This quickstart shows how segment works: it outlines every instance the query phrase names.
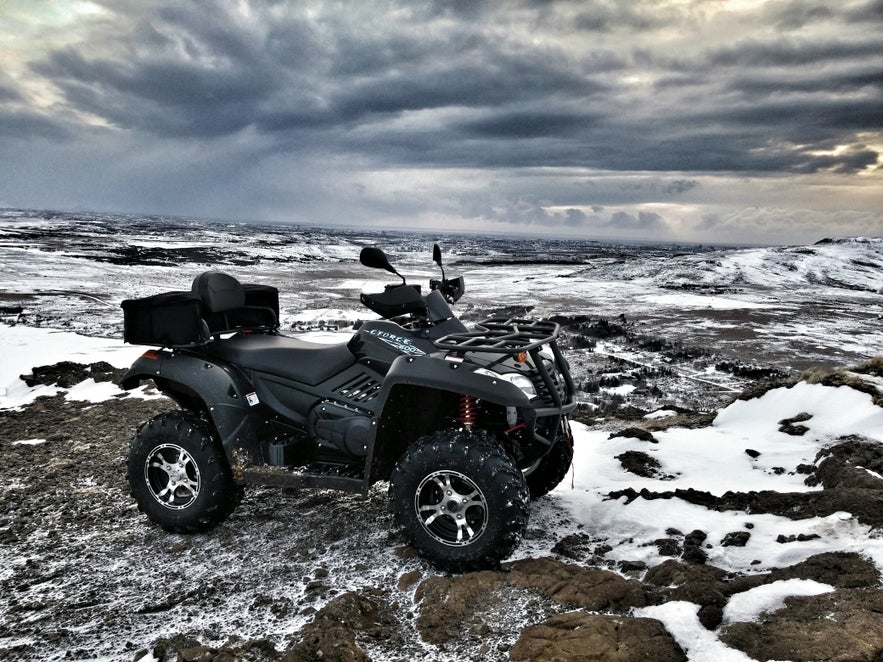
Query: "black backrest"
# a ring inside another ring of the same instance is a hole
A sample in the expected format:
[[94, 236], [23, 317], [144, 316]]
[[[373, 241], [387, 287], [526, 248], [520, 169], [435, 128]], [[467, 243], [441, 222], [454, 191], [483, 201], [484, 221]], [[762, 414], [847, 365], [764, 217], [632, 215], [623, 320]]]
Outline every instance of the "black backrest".
[[192, 285], [192, 292], [200, 299], [202, 306], [202, 316], [209, 329], [209, 334], [217, 338], [219, 334], [234, 331], [272, 331], [278, 329], [278, 289], [261, 285], [243, 285], [236, 278], [218, 271], [207, 271], [196, 277]]
[[196, 277], [193, 282], [191, 291], [200, 298], [207, 313], [218, 313], [230, 311], [245, 306], [245, 289], [239, 281], [230, 275], [217, 271], [206, 271]]

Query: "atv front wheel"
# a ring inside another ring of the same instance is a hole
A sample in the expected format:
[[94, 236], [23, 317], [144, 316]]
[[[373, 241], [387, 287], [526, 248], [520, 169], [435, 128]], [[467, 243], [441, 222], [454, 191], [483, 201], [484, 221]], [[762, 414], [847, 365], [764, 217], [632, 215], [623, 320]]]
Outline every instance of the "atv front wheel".
[[142, 426], [132, 440], [128, 457], [127, 475], [132, 494], [141, 510], [149, 519], [168, 531], [178, 533], [194, 533], [212, 528], [231, 514], [240, 500], [241, 493], [234, 481], [226, 458], [216, 445], [208, 425], [192, 412], [176, 411], [159, 415]]
[[502, 447], [484, 436], [460, 431], [440, 431], [417, 440], [399, 459], [390, 479], [389, 496], [390, 508], [413, 546], [439, 568], [451, 571], [461, 571], [494, 566], [510, 555], [519, 542], [527, 525], [529, 493], [522, 474]]

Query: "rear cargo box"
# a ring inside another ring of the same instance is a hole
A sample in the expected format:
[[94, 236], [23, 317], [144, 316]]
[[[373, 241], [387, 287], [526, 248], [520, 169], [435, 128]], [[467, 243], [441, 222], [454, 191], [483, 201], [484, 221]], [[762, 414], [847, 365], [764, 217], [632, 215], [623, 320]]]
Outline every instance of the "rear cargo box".
[[168, 292], [144, 298], [124, 300], [121, 305], [124, 312], [124, 339], [127, 343], [172, 347], [182, 347], [201, 343], [208, 340], [201, 314], [200, 297], [188, 292]]
[[276, 287], [256, 284], [244, 284], [243, 287], [245, 291], [245, 305], [248, 307], [254, 307], [267, 308], [271, 310], [278, 321], [279, 317], [279, 301], [278, 290]]

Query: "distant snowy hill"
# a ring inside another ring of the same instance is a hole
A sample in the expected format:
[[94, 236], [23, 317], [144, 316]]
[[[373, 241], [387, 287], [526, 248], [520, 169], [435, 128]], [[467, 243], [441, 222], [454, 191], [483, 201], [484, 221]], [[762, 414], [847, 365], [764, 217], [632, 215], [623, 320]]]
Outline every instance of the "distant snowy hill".
[[747, 283], [769, 287], [810, 286], [847, 289], [868, 292], [883, 293], [883, 239], [846, 239], [836, 241], [828, 240], [810, 247], [801, 247], [745, 249], [723, 257], [713, 270], [716, 277], [708, 281], [723, 284]]

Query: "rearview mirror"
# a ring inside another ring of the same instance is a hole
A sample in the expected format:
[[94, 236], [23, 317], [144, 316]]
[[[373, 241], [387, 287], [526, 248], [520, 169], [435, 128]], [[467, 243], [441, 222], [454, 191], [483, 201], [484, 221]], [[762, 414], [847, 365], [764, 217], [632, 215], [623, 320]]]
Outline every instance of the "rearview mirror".
[[404, 283], [405, 279], [391, 264], [387, 256], [381, 249], [374, 247], [364, 247], [360, 254], [360, 262], [365, 266], [372, 268], [384, 269], [402, 278]]

